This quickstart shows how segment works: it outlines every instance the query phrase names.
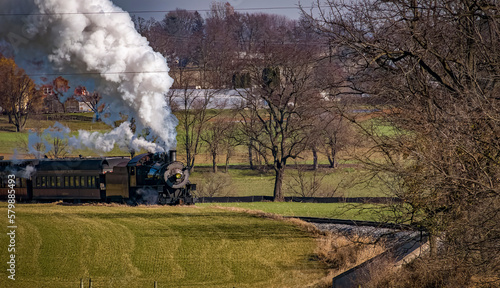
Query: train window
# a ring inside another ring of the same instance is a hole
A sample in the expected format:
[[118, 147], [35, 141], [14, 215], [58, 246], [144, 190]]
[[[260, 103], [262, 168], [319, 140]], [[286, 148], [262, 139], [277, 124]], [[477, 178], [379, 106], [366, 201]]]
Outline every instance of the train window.
[[64, 187], [69, 187], [69, 177], [68, 176], [64, 176]]
[[41, 178], [41, 187], [46, 187], [46, 178], [47, 177], [43, 176]]
[[51, 176], [50, 179], [50, 187], [56, 187], [55, 178], [57, 177]]
[[86, 186], [85, 183], [85, 176], [81, 176], [80, 179], [80, 185], [81, 187], [85, 187]]
[[56, 179], [56, 185], [57, 187], [61, 187], [62, 185], [61, 180], [61, 176], [57, 176]]
[[97, 183], [96, 185], [97, 181], [97, 177], [91, 177], [92, 183], [92, 185], [90, 185], [94, 188], [97, 188]]
[[88, 188], [92, 188], [92, 182], [93, 176], [88, 176], [87, 179], [87, 186]]
[[75, 187], [75, 185], [74, 176], [70, 176], [69, 179], [70, 181], [69, 186], [71, 187]]
[[79, 176], [75, 176], [74, 178], [75, 178], [74, 182], [74, 186], [76, 187], [80, 187], [80, 181]]
[[40, 187], [41, 185], [40, 180], [42, 179], [40, 177], [36, 177], [35, 180], [35, 185], [36, 187]]

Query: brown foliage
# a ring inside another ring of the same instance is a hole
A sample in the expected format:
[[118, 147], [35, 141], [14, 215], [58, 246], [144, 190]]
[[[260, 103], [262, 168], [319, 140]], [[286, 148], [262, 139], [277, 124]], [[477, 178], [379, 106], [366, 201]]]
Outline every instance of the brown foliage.
[[231, 178], [229, 174], [225, 173], [214, 173], [212, 172], [204, 177], [203, 181], [197, 183], [197, 187], [198, 191], [196, 192], [199, 197], [219, 197], [230, 196], [232, 195]]
[[34, 83], [24, 70], [18, 67], [13, 59], [0, 57], [0, 105], [16, 128], [16, 132], [22, 131], [30, 114], [34, 112], [35, 108], [39, 106], [40, 99], [40, 94], [37, 90]]
[[383, 135], [362, 125], [358, 125], [372, 140], [373, 147], [366, 156], [377, 155], [377, 159], [363, 158], [364, 163], [373, 171], [374, 179], [383, 179], [394, 196], [402, 198], [405, 204], [398, 204], [393, 218], [388, 220], [415, 224], [427, 230], [438, 245], [432, 245], [432, 256], [422, 261], [435, 268], [428, 273], [423, 270], [413, 274], [412, 281], [427, 287], [441, 287], [443, 282], [424, 282], [425, 278], [450, 281], [460, 275], [464, 279], [454, 284], [469, 286], [473, 279], [482, 278], [490, 279], [500, 268], [500, 227], [500, 199], [500, 106], [498, 72], [500, 37], [500, 7], [497, 1], [455, 0], [451, 1], [411, 0], [361, 1], [342, 5], [329, 0], [329, 8], [321, 8], [320, 19], [311, 19], [322, 32], [329, 36], [337, 51], [336, 56], [350, 74], [347, 80], [354, 91], [362, 91], [383, 109], [390, 109], [394, 113], [384, 114], [384, 123], [395, 128], [395, 135]]

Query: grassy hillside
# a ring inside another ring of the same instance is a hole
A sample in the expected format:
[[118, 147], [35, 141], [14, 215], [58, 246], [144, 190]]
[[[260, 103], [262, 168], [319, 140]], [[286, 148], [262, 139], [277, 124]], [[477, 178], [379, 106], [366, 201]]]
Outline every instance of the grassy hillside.
[[389, 211], [383, 211], [381, 207], [374, 204], [362, 204], [328, 203], [308, 203], [286, 202], [254, 202], [250, 203], [197, 203], [196, 205], [200, 207], [211, 207], [215, 206], [226, 207], [234, 207], [246, 209], [255, 210], [286, 216], [299, 217], [309, 217], [332, 218], [341, 219], [360, 220], [375, 221], [379, 220], [377, 217], [385, 215]]
[[[316, 245], [313, 237], [296, 226], [282, 222], [219, 209], [194, 207], [145, 207], [65, 206], [50, 204], [26, 204], [16, 207], [16, 281], [8, 279], [6, 269], [0, 269], [0, 287], [79, 287], [80, 279], [92, 279], [93, 287], [153, 287], [154, 280], [158, 282], [158, 287], [304, 287], [324, 276], [325, 271], [319, 263], [311, 260]], [[7, 250], [8, 240], [5, 232], [0, 235], [0, 258], [5, 263], [9, 258]], [[8, 215], [5, 203], [0, 203], [0, 215]], [[6, 216], [0, 222], [3, 227], [8, 226]]]

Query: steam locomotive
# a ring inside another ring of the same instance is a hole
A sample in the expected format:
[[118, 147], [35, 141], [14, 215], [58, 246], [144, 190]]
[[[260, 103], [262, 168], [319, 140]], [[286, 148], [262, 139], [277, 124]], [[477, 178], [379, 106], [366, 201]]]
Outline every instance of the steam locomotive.
[[176, 161], [176, 151], [172, 150], [167, 153], [147, 153], [139, 155], [131, 159], [124, 157], [116, 157], [85, 159], [40, 160], [0, 161], [0, 198], [5, 199], [14, 197], [19, 201], [49, 201], [60, 200], [77, 202], [88, 201], [118, 202], [135, 204], [139, 203], [176, 205], [181, 204], [194, 204], [194, 199], [191, 192], [196, 190], [196, 184], [189, 183], [189, 174], [190, 168], [180, 162]]

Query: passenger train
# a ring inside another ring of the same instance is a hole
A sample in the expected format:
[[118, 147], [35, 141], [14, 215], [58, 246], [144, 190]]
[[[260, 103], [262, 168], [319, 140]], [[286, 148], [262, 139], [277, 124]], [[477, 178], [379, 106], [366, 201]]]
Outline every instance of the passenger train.
[[145, 153], [130, 159], [126, 157], [84, 158], [59, 159], [55, 160], [48, 159], [4, 160], [0, 160], [0, 199], [8, 199], [10, 194], [15, 194], [16, 201], [55, 201], [59, 200], [77, 202], [101, 201], [106, 202], [118, 202], [135, 204], [146, 203], [151, 203], [174, 205], [195, 203], [191, 192], [196, 190], [196, 184], [189, 183], [189, 174], [190, 168], [180, 162], [176, 161], [176, 150], [168, 153]]

